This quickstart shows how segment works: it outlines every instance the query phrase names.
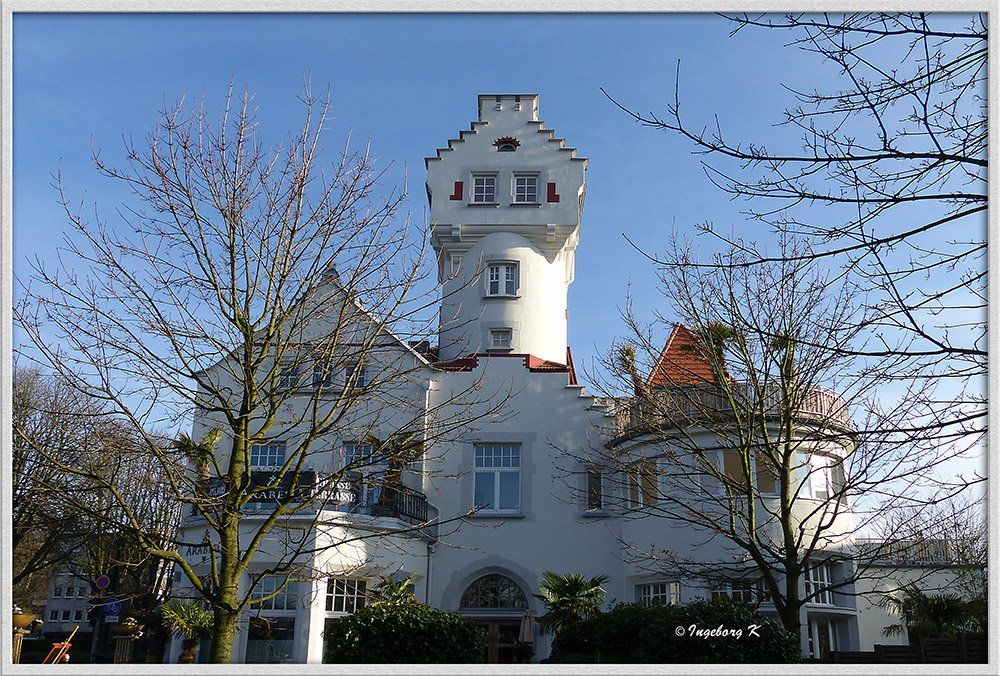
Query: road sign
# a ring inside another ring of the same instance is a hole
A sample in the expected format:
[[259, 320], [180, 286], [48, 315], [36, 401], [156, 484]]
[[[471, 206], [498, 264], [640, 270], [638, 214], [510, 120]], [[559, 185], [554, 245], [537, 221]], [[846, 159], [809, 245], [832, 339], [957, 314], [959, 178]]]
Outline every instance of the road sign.
[[121, 604], [119, 600], [115, 598], [109, 598], [102, 607], [103, 613], [107, 616], [119, 615], [121, 609]]
[[110, 584], [110, 578], [106, 575], [100, 575], [95, 582], [95, 584], [98, 589], [106, 589]]
[[110, 615], [106, 616], [105, 621], [110, 624], [115, 624], [119, 622], [119, 617], [116, 613], [116, 615]]

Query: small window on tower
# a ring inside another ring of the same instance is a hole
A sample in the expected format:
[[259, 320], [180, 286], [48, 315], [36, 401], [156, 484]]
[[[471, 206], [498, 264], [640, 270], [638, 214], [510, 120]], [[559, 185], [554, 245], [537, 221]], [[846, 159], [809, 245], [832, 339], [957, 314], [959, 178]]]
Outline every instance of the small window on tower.
[[515, 174], [514, 179], [514, 202], [517, 204], [538, 204], [538, 178], [537, 174]]
[[514, 262], [506, 262], [502, 263], [496, 263], [488, 265], [486, 284], [486, 296], [516, 296], [518, 289], [518, 265]]
[[496, 174], [479, 174], [473, 176], [473, 190], [472, 201], [476, 204], [496, 204]]
[[495, 350], [511, 349], [512, 330], [508, 328], [501, 328], [499, 329], [492, 329], [490, 332], [490, 349]]

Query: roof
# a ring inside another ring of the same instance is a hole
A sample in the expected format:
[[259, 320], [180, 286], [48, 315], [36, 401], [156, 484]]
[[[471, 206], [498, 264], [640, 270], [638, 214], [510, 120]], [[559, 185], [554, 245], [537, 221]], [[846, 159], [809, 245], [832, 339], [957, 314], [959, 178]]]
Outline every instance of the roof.
[[478, 367], [480, 359], [486, 360], [512, 357], [521, 359], [526, 369], [532, 372], [555, 372], [568, 373], [571, 380], [575, 380], [575, 372], [571, 365], [545, 360], [533, 355], [525, 353], [509, 353], [505, 354], [489, 353], [481, 353], [443, 362], [437, 362], [432, 365], [436, 368], [447, 371], [471, 371]]
[[702, 355], [702, 350], [695, 335], [683, 324], [676, 323], [663, 349], [646, 382], [650, 387], [663, 387], [675, 385], [705, 384], [715, 381], [710, 361]]

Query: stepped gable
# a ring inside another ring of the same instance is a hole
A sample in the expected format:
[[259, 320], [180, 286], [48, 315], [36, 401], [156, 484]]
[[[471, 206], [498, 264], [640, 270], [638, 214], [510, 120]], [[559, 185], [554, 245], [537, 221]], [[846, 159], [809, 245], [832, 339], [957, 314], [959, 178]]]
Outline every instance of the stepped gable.
[[700, 350], [696, 336], [683, 324], [676, 323], [659, 357], [646, 382], [649, 387], [663, 387], [711, 383], [715, 381], [710, 362], [699, 354]]

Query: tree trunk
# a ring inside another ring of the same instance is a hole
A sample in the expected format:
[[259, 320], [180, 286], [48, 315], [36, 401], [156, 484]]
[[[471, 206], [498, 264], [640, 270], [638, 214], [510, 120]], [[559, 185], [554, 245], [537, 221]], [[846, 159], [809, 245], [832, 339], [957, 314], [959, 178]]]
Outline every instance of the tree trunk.
[[214, 664], [230, 664], [232, 660], [235, 637], [237, 631], [238, 611], [216, 608], [215, 612], [214, 631], [210, 655], [210, 662]]

